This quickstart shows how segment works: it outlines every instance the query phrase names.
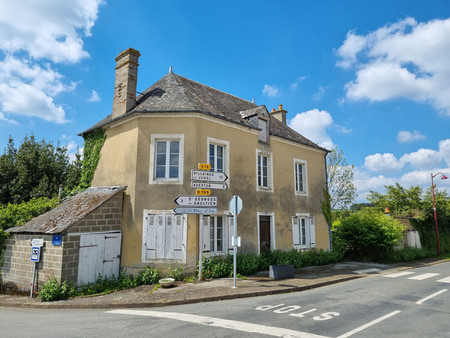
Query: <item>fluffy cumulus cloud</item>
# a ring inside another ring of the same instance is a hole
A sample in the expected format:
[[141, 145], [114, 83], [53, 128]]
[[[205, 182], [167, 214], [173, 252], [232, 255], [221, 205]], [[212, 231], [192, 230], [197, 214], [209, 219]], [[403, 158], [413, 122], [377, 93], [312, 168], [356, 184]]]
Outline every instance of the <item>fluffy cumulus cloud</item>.
[[412, 18], [407, 18], [392, 24], [387, 25], [364, 36], [358, 35], [353, 31], [349, 32], [344, 42], [337, 51], [338, 60], [337, 65], [347, 69], [356, 69], [356, 79], [346, 84], [346, 97], [351, 100], [367, 99], [371, 101], [382, 101], [397, 98], [404, 98], [420, 102], [429, 102], [438, 110], [450, 116], [450, 83], [448, 79], [450, 75], [450, 64], [447, 59], [450, 52], [450, 19], [429, 21], [424, 23], [418, 23]]
[[281, 93], [280, 91], [275, 85], [271, 85], [265, 84], [262, 93], [265, 95], [269, 97], [277, 97], [281, 95]]
[[399, 131], [397, 136], [397, 140], [402, 143], [413, 142], [413, 141], [422, 140], [426, 138], [425, 136], [418, 131], [416, 130], [412, 131], [414, 132], [408, 131]]
[[289, 122], [289, 126], [293, 129], [312, 141], [323, 147], [329, 149], [333, 149], [334, 145], [330, 137], [327, 132], [327, 128], [331, 127], [333, 124], [333, 120], [330, 114], [326, 111], [315, 109], [298, 114]]
[[394, 155], [390, 153], [386, 153], [382, 154], [377, 153], [377, 154], [367, 156], [365, 159], [364, 167], [369, 170], [377, 172], [394, 172], [402, 169], [403, 165]]
[[89, 55], [83, 48], [83, 37], [90, 35], [90, 31], [95, 22], [101, 0], [77, 0], [68, 2], [56, 0], [24, 0], [22, 1], [0, 1], [0, 111], [4, 116], [17, 115], [37, 117], [49, 121], [57, 123], [63, 123], [67, 121], [63, 107], [55, 102], [55, 98], [59, 93], [70, 91], [75, 88], [75, 84], [65, 82], [63, 76], [54, 67], [60, 63], [68, 64], [78, 62]]

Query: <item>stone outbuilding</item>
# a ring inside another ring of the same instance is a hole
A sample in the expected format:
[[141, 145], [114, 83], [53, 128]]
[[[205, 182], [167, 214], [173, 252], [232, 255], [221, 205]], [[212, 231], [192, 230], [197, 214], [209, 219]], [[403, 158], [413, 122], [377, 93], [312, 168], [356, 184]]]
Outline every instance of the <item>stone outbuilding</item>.
[[[74, 282], [80, 285], [96, 281], [99, 274], [108, 277], [113, 275], [118, 276], [120, 266], [123, 193], [125, 186], [115, 186], [113, 187], [92, 187], [76, 195], [65, 200], [52, 210], [31, 220], [23, 226], [7, 229], [10, 235], [6, 240], [3, 261], [4, 265], [1, 269], [3, 282], [7, 287], [25, 291], [30, 289], [34, 267], [36, 263], [36, 277], [34, 281], [36, 288], [42, 285], [48, 277], [54, 276], [59, 280], [65, 280]], [[32, 247], [40, 247], [40, 256], [38, 261], [32, 254]]]

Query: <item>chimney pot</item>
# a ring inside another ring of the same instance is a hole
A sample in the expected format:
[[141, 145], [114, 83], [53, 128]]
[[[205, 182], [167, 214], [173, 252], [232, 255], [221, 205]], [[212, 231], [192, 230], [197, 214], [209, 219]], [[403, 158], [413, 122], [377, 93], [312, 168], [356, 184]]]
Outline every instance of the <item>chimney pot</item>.
[[279, 109], [277, 110], [275, 110], [275, 108], [272, 109], [271, 114], [274, 117], [284, 124], [286, 125], [286, 117], [287, 111], [283, 109], [282, 104], [279, 104]]
[[279, 104], [279, 109], [277, 110], [283, 110], [282, 105], [283, 104]]

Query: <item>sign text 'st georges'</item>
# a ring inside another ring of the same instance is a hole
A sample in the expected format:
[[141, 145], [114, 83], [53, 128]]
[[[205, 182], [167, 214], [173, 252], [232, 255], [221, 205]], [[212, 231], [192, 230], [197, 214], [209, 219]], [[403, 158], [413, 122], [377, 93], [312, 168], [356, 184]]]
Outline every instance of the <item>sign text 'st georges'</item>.
[[183, 206], [187, 206], [206, 207], [210, 207], [217, 206], [217, 197], [215, 196], [179, 196], [174, 200], [178, 205]]

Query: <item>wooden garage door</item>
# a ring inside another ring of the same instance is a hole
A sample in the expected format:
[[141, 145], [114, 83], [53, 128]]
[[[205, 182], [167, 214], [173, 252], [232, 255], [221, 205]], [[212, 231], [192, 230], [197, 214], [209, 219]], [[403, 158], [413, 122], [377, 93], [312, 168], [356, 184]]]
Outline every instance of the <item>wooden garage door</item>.
[[121, 232], [114, 233], [86, 234], [80, 236], [78, 275], [77, 283], [80, 285], [96, 282], [99, 274], [105, 277], [110, 277], [114, 276], [118, 277], [119, 273], [120, 265], [121, 239]]

